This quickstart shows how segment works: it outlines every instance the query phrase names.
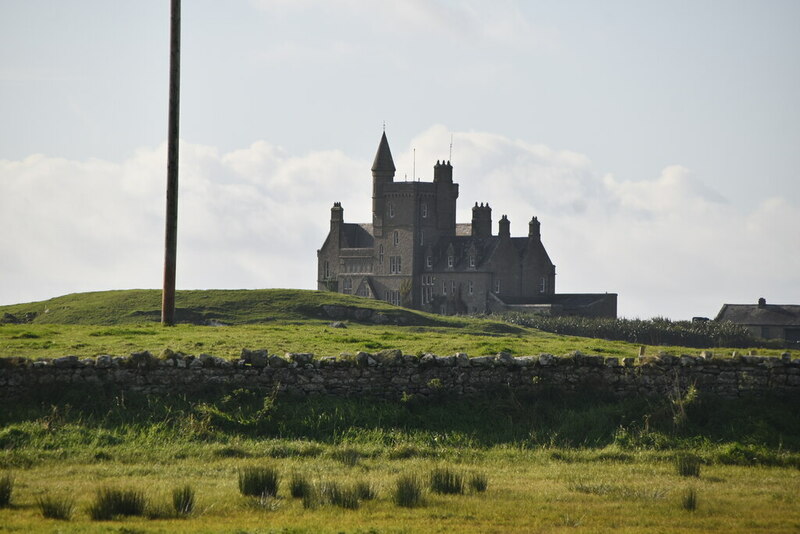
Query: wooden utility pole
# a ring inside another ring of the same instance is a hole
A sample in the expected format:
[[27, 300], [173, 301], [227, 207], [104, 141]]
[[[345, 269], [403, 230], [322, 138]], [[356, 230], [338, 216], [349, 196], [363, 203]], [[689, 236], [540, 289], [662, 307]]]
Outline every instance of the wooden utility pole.
[[167, 193], [164, 277], [162, 299], [162, 310], [161, 321], [163, 325], [174, 326], [177, 231], [178, 195], [178, 166], [180, 72], [180, 0], [171, 0], [170, 53], [168, 131]]

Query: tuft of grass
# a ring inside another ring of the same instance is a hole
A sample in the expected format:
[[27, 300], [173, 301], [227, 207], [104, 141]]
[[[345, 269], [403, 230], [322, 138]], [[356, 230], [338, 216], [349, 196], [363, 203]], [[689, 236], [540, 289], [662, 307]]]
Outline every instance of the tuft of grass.
[[337, 460], [341, 462], [345, 465], [349, 467], [353, 467], [357, 465], [361, 458], [361, 454], [358, 450], [351, 448], [345, 448], [337, 450], [333, 453], [333, 457]]
[[488, 476], [484, 473], [473, 473], [470, 477], [469, 482], [469, 486], [473, 491], [478, 492], [485, 492], [488, 487]]
[[447, 467], [440, 467], [433, 470], [430, 477], [430, 488], [432, 492], [443, 494], [464, 494], [464, 480], [463, 475]]
[[10, 505], [12, 497], [14, 484], [14, 480], [11, 474], [7, 472], [0, 480], [0, 507], [5, 507]]
[[695, 511], [697, 507], [698, 502], [697, 493], [694, 488], [690, 488], [685, 490], [682, 496], [681, 504], [683, 509], [689, 511]]
[[193, 488], [189, 484], [175, 489], [174, 488], [172, 495], [172, 502], [175, 513], [182, 517], [187, 517], [193, 513], [195, 505], [195, 493]]
[[74, 499], [67, 497], [44, 496], [37, 498], [37, 505], [43, 517], [47, 519], [65, 520], [66, 521], [70, 520], [74, 511]]
[[146, 508], [146, 499], [143, 492], [132, 489], [123, 490], [110, 488], [103, 488], [98, 490], [94, 501], [90, 506], [88, 511], [92, 520], [110, 520], [117, 516], [143, 516]]
[[377, 498], [377, 489], [368, 481], [363, 480], [356, 482], [354, 487], [359, 499], [364, 501], [373, 500]]
[[409, 508], [423, 505], [423, 486], [422, 482], [418, 476], [414, 474], [406, 474], [399, 477], [396, 482], [395, 490], [393, 495], [393, 499], [396, 505]]
[[289, 484], [290, 494], [292, 498], [300, 498], [305, 499], [306, 495], [314, 489], [312, 484], [305, 475], [295, 472], [293, 472]]
[[306, 490], [303, 495], [302, 498], [303, 507], [306, 509], [315, 509], [322, 504], [322, 496], [319, 488], [315, 485], [311, 484]]
[[359, 508], [360, 504], [357, 491], [355, 487], [345, 486], [335, 481], [330, 481], [323, 484], [322, 493], [325, 500], [335, 506], [342, 508], [354, 510]]
[[280, 475], [276, 469], [271, 467], [249, 467], [239, 471], [239, 489], [242, 494], [246, 496], [254, 496], [258, 497], [267, 496], [273, 497], [277, 496], [280, 478]]
[[675, 464], [677, 473], [681, 476], [686, 477], [700, 477], [700, 469], [701, 461], [699, 457], [689, 454], [681, 454], [676, 457]]

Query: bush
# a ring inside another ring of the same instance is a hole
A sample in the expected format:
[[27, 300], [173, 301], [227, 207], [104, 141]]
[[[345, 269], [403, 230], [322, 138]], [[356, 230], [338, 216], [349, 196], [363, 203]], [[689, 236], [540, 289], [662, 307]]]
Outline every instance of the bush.
[[187, 485], [186, 486], [180, 487], [173, 490], [172, 499], [173, 507], [176, 513], [180, 516], [188, 516], [192, 514], [195, 506], [195, 494], [194, 490], [191, 486]]
[[104, 488], [97, 491], [94, 503], [89, 507], [89, 514], [92, 520], [110, 520], [117, 516], [140, 516], [144, 515], [146, 507], [146, 498], [142, 492], [133, 489], [123, 490]]
[[683, 454], [676, 457], [675, 463], [677, 472], [680, 476], [687, 477], [700, 477], [700, 468], [701, 460], [697, 456], [685, 454]]
[[416, 475], [412, 474], [410, 475], [402, 475], [397, 480], [393, 498], [396, 505], [403, 507], [414, 507], [419, 506], [423, 503], [422, 483]]
[[313, 491], [313, 487], [306, 477], [307, 476], [297, 473], [293, 473], [290, 482], [290, 493], [292, 498], [305, 498], [309, 492]]
[[250, 467], [239, 471], [239, 489], [242, 494], [248, 496], [269, 496], [273, 497], [277, 496], [280, 478], [278, 471], [271, 467]]
[[463, 476], [449, 468], [444, 467], [434, 469], [431, 474], [430, 481], [430, 488], [433, 492], [443, 494], [462, 494], [464, 491], [464, 483]]
[[685, 490], [682, 496], [682, 509], [689, 511], [695, 511], [697, 507], [697, 495], [696, 491], [692, 488]]
[[485, 492], [488, 487], [488, 478], [486, 474], [482, 473], [473, 473], [469, 480], [469, 485], [472, 490], [476, 492]]
[[13, 491], [14, 484], [14, 480], [11, 474], [5, 474], [0, 480], [0, 507], [4, 507], [10, 505]]
[[66, 520], [70, 520], [74, 510], [74, 500], [66, 497], [60, 497], [44, 496], [37, 499], [37, 505], [43, 517], [47, 519]]

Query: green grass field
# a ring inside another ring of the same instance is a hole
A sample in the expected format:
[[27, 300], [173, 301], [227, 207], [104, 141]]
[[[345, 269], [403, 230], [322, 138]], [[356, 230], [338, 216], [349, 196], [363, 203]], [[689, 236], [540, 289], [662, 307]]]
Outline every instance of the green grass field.
[[[800, 528], [800, 415], [796, 398], [767, 397], [725, 400], [708, 397], [617, 399], [543, 392], [535, 397], [522, 397], [509, 390], [469, 399], [442, 397], [434, 401], [313, 398], [302, 400], [276, 397], [269, 391], [210, 391], [192, 398], [180, 395], [156, 397], [50, 387], [0, 409], [0, 503], [4, 480], [14, 480], [10, 505], [0, 507], [0, 532], [227, 532], [231, 533], [552, 532], [797, 532]], [[582, 352], [622, 357], [638, 355], [638, 345], [577, 337], [563, 337], [486, 318], [443, 318], [329, 293], [274, 290], [259, 292], [180, 292], [178, 303], [188, 323], [167, 329], [157, 324], [158, 291], [107, 292], [67, 296], [45, 302], [0, 307], [0, 314], [32, 318], [30, 323], [0, 325], [0, 356], [48, 357], [171, 350], [235, 358], [243, 348], [268, 348], [271, 353], [310, 351], [320, 356], [396, 347], [407, 353], [528, 354]], [[147, 503], [143, 515], [93, 521], [90, 512], [99, 489], [137, 491]], [[373, 304], [406, 326], [349, 322], [346, 329], [333, 328], [321, 314], [322, 304], [362, 307]], [[247, 467], [272, 467], [282, 476], [277, 497], [245, 497], [239, 492], [238, 477]], [[442, 494], [430, 491], [430, 474], [444, 468], [464, 477], [485, 476], [486, 491], [477, 491], [464, 482], [464, 493]], [[399, 478], [414, 474], [422, 483], [422, 503], [410, 508], [398, 505], [394, 495]], [[172, 491], [190, 485], [197, 503], [189, 517], [177, 519], [172, 511]], [[69, 521], [42, 518], [42, 501], [72, 504]], [[318, 490], [317, 499], [292, 498], [291, 478], [301, 477]], [[367, 485], [375, 495], [348, 500], [345, 508], [334, 497], [358, 484]], [[687, 455], [699, 462], [699, 476], [679, 476], [675, 461]], [[681, 347], [647, 347], [648, 352], [698, 353]], [[222, 327], [201, 326], [210, 319], [232, 325]]]

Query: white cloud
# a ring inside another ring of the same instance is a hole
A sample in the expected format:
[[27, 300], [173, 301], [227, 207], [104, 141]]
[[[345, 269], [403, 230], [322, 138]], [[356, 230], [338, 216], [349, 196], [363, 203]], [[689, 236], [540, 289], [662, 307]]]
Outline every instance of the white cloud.
[[[542, 236], [558, 272], [557, 289], [564, 292], [619, 292], [620, 313], [629, 316], [665, 315], [679, 318], [715, 314], [722, 302], [753, 302], [762, 295], [772, 302], [800, 301], [800, 259], [795, 248], [800, 239], [798, 206], [784, 199], [764, 199], [746, 213], [738, 212], [686, 168], [667, 166], [656, 178], [622, 183], [610, 175], [602, 175], [585, 155], [483, 132], [453, 132], [455, 180], [460, 183], [459, 222], [469, 222], [473, 202], [490, 202], [495, 222], [508, 213], [513, 235], [526, 235], [529, 217], [537, 214], [542, 224]], [[357, 161], [336, 150], [295, 155], [261, 140], [244, 149], [221, 154], [215, 148], [182, 143], [179, 220], [178, 287], [187, 288], [315, 287], [316, 251], [327, 234], [330, 207], [335, 200], [343, 203], [346, 222], [370, 222], [371, 161]], [[0, 161], [0, 250], [0, 303], [25, 302], [77, 291], [135, 287], [161, 287], [165, 175], [165, 147], [141, 149], [121, 163], [96, 160], [74, 161], [37, 155], [18, 161]], [[437, 124], [417, 135], [405, 148], [390, 137], [400, 180], [412, 171], [412, 146], [417, 150], [417, 176], [430, 181], [435, 160], [449, 158], [450, 131]]]

